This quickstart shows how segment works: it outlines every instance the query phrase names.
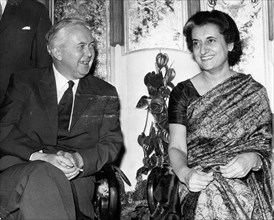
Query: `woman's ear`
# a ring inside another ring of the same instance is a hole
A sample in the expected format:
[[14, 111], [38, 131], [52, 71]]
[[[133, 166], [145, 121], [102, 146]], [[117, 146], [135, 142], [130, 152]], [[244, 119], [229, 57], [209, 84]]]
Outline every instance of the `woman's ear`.
[[234, 43], [229, 43], [228, 46], [228, 51], [231, 52], [232, 51], [234, 47]]

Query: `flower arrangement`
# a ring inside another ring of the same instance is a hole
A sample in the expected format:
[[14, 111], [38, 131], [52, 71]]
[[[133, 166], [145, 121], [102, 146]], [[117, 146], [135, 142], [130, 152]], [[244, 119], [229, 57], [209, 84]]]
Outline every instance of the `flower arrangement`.
[[[136, 107], [140, 109], [145, 109], [147, 112], [144, 129], [138, 137], [138, 143], [142, 148], [144, 153], [143, 162], [143, 166], [137, 170], [136, 178], [137, 182], [134, 191], [127, 192], [125, 198], [122, 202], [122, 214], [121, 219], [150, 220], [150, 213], [147, 200], [147, 180], [142, 176], [148, 174], [153, 168], [169, 166], [168, 152], [167, 152], [169, 140], [167, 103], [171, 90], [174, 86], [172, 82], [176, 74], [174, 69], [168, 65], [169, 59], [168, 54], [160, 52], [156, 55], [155, 66], [155, 71], [149, 72], [144, 76], [144, 83], [146, 86], [148, 91], [148, 95], [143, 95], [139, 100]], [[152, 115], [154, 120], [151, 124], [148, 135], [145, 134], [148, 123], [148, 119], [149, 115]]]
[[[174, 87], [172, 81], [175, 77], [176, 73], [172, 65], [168, 66], [169, 58], [168, 54], [160, 52], [156, 56], [155, 71], [149, 72], [145, 75], [144, 80], [144, 84], [146, 85], [149, 95], [143, 95], [138, 102], [136, 107], [140, 109], [146, 109], [147, 113], [146, 121], [143, 132], [138, 136], [138, 144], [142, 147], [144, 154], [143, 162], [143, 166], [137, 170], [137, 180], [142, 174], [146, 174], [145, 175], [155, 167], [162, 167], [169, 164], [168, 153], [169, 134], [168, 125], [168, 114], [167, 101], [169, 97], [171, 91]], [[149, 130], [149, 134], [147, 136], [145, 133], [147, 126], [149, 113], [153, 116], [154, 120], [151, 125]]]

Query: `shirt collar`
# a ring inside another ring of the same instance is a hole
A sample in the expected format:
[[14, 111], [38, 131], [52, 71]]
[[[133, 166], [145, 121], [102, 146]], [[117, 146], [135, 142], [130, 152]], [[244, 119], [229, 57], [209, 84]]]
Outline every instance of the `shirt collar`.
[[[53, 69], [56, 82], [57, 90], [57, 91], [61, 89], [61, 88], [65, 86], [67, 87], [67, 83], [69, 80], [60, 73], [56, 68], [54, 64], [53, 65]], [[76, 90], [77, 87], [79, 82], [79, 79], [75, 79], [77, 80], [71, 80], [75, 83], [74, 84], [73, 90]]]
[[2, 14], [4, 12], [7, 2], [7, 0], [0, 0], [0, 3], [2, 7]]

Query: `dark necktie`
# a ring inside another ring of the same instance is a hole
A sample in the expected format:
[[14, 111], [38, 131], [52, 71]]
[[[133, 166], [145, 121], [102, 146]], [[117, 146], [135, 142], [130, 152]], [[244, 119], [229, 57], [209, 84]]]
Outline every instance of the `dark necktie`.
[[73, 95], [72, 88], [74, 84], [74, 82], [72, 81], [68, 81], [69, 86], [68, 88], [63, 95], [59, 103], [58, 108], [58, 126], [59, 130], [67, 131], [69, 127], [69, 124], [72, 107], [73, 99]]

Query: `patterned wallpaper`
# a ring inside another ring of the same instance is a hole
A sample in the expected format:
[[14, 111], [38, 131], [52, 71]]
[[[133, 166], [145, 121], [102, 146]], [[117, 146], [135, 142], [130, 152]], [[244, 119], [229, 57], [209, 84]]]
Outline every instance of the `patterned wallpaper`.
[[241, 72], [246, 72], [250, 70], [249, 66], [255, 64], [251, 61], [255, 58], [261, 58], [256, 60], [256, 65], [263, 65], [263, 57], [259, 55], [264, 53], [263, 48], [263, 26], [261, 22], [262, 16], [262, 0], [207, 0], [207, 9], [210, 10], [214, 9], [226, 12], [235, 20], [240, 32], [243, 43], [243, 55], [240, 63], [236, 69]]
[[77, 17], [86, 20], [88, 24], [92, 27], [91, 31], [96, 40], [97, 44], [98, 54], [97, 63], [95, 73], [95, 75], [103, 79], [108, 80], [110, 56], [109, 57], [110, 52], [109, 39], [109, 0], [91, 0], [93, 1], [87, 0], [54, 0], [54, 20], [57, 21], [62, 18], [67, 17]]
[[184, 9], [182, 0], [170, 1], [162, 0], [152, 1], [133, 0], [125, 2], [125, 7], [126, 15], [125, 20], [127, 24], [126, 26], [127, 40], [127, 52], [131, 52], [137, 50], [145, 49], [162, 48], [167, 48], [172, 49], [183, 50], [184, 43], [182, 30], [184, 21], [183, 17]]

